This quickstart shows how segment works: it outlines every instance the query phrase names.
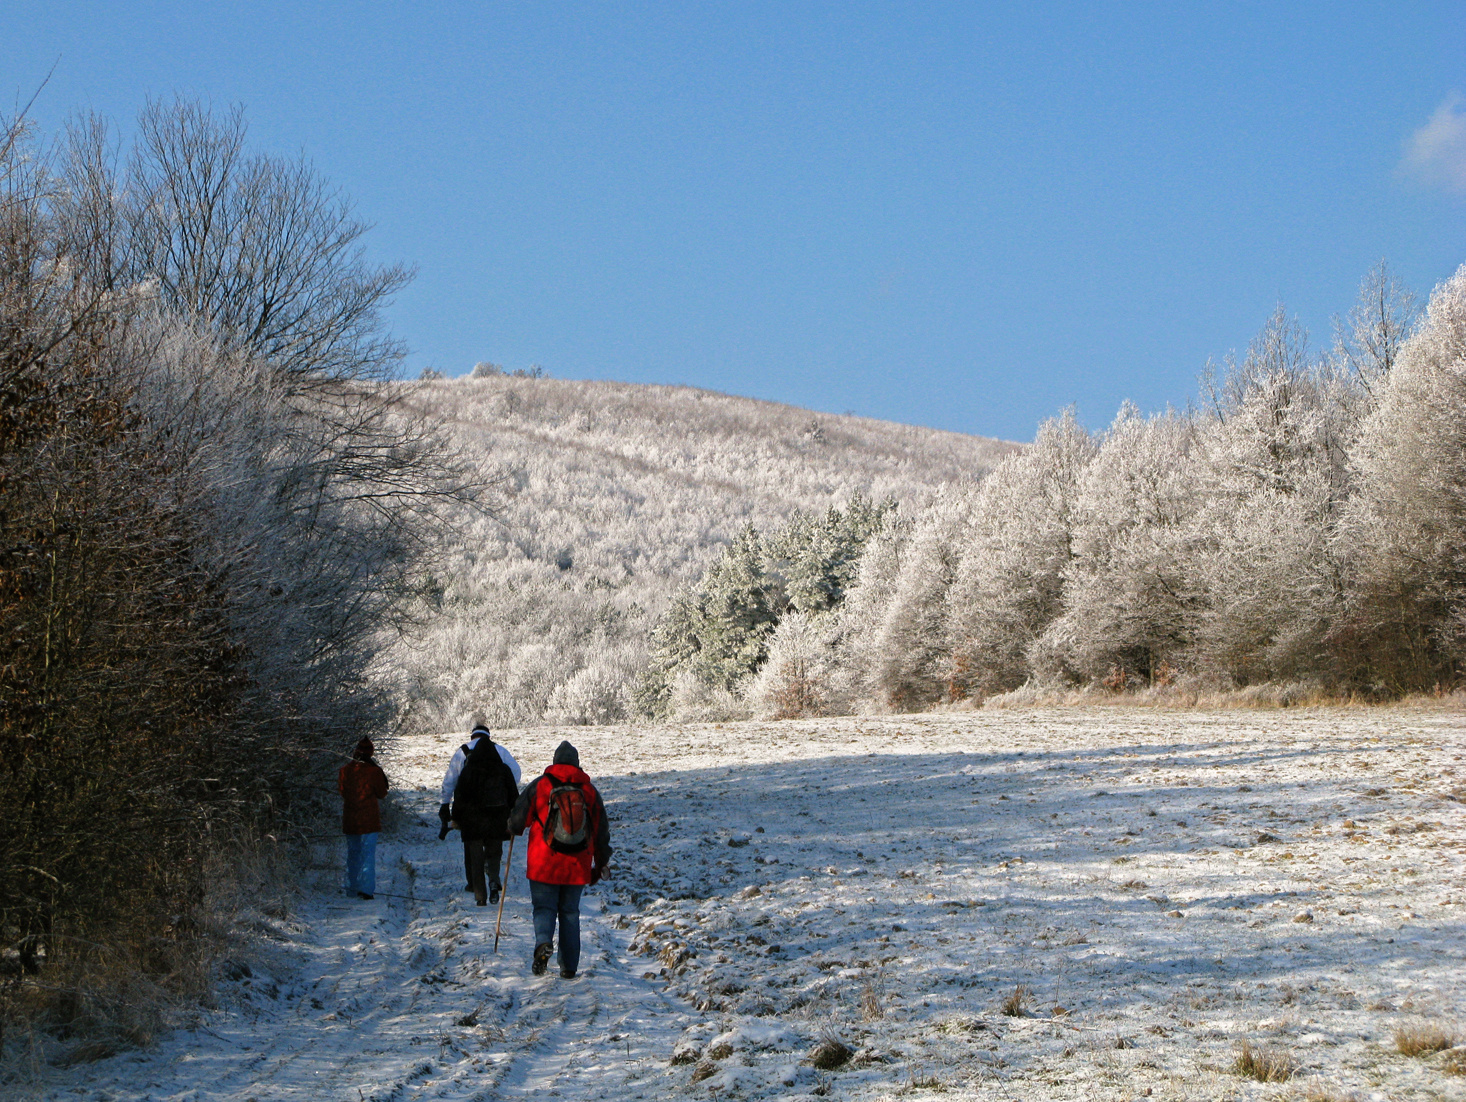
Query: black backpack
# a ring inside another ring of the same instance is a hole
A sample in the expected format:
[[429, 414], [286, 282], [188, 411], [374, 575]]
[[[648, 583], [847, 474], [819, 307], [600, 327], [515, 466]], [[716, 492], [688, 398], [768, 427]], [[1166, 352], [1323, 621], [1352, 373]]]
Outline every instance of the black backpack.
[[461, 805], [475, 812], [506, 816], [512, 803], [507, 793], [512, 784], [512, 776], [506, 777], [508, 766], [503, 761], [492, 742], [486, 752], [474, 755], [465, 744], [466, 760], [452, 794], [455, 808]]
[[556, 852], [568, 854], [581, 852], [588, 845], [592, 829], [590, 803], [581, 784], [574, 782], [560, 782], [546, 774], [545, 778], [552, 784], [543, 831], [543, 840]]

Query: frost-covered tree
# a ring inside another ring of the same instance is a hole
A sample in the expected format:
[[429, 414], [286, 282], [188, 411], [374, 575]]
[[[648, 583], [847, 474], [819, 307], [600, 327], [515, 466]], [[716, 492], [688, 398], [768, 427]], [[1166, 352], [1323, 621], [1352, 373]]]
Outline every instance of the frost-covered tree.
[[1074, 512], [1073, 554], [1065, 573], [1064, 610], [1032, 648], [1038, 675], [1048, 678], [1077, 674], [1090, 679], [1110, 678], [1119, 685], [1136, 678], [1149, 682], [1190, 643], [1206, 595], [1192, 563], [1190, 522], [1198, 503], [1196, 468], [1191, 456], [1196, 431], [1192, 418], [1171, 411], [1147, 419], [1127, 404], [1120, 412], [1082, 476]]
[[774, 580], [764, 573], [764, 548], [758, 531], [746, 525], [691, 592], [678, 593], [652, 635], [650, 664], [636, 690], [636, 703], [642, 714], [662, 719], [670, 715], [673, 685], [681, 674], [706, 687], [728, 691], [760, 665], [765, 657], [768, 638], [778, 621]]
[[746, 702], [754, 714], [764, 718], [780, 719], [833, 714], [844, 710], [844, 701], [838, 691], [839, 682], [836, 673], [838, 658], [838, 628], [834, 615], [791, 611], [781, 619], [770, 641], [766, 660], [744, 689]]
[[978, 486], [969, 529], [960, 535], [960, 557], [945, 602], [947, 648], [950, 658], [948, 695], [954, 699], [985, 696], [1019, 687], [1031, 676], [1029, 647], [1061, 613], [1064, 580], [1073, 556], [1075, 512], [1081, 479], [1097, 448], [1089, 432], [1077, 423], [1072, 410], [1042, 424], [1032, 447], [1006, 460]]
[[860, 648], [867, 660], [857, 676], [870, 703], [881, 710], [916, 710], [945, 699], [949, 691], [949, 656], [946, 637], [947, 594], [956, 576], [961, 547], [972, 527], [976, 490], [971, 484], [963, 483], [949, 488], [917, 519], [899, 554], [899, 566], [889, 584], [889, 599], [881, 606], [879, 616], [868, 624], [869, 643]]
[[835, 650], [833, 667], [824, 689], [828, 709], [842, 711], [873, 705], [880, 695], [874, 679], [880, 664], [882, 649], [880, 629], [894, 597], [905, 559], [911, 544], [912, 522], [909, 518], [893, 511], [886, 514], [880, 527], [871, 537], [861, 557], [855, 579], [846, 599], [835, 615], [831, 641]]
[[1329, 635], [1341, 610], [1347, 582], [1337, 546], [1338, 525], [1350, 486], [1346, 452], [1368, 397], [1360, 362], [1341, 355], [1331, 361], [1313, 360], [1308, 353], [1306, 334], [1279, 308], [1240, 363], [1231, 363], [1210, 414], [1200, 425], [1198, 449], [1201, 503], [1195, 523], [1198, 545], [1206, 549], [1198, 563], [1209, 598], [1193, 651], [1192, 665], [1239, 683], [1332, 677]]
[[1356, 581], [1347, 626], [1339, 633], [1338, 646], [1351, 648], [1358, 658], [1357, 678], [1390, 690], [1425, 688], [1438, 681], [1454, 681], [1462, 674], [1462, 645], [1466, 638], [1466, 420], [1466, 270], [1466, 265], [1432, 292], [1420, 329], [1403, 344], [1390, 372], [1377, 384], [1378, 405], [1366, 422], [1353, 452], [1361, 480], [1348, 535]]
[[883, 518], [896, 507], [892, 498], [877, 504], [857, 494], [843, 509], [832, 506], [822, 515], [797, 513], [783, 529], [766, 540], [764, 551], [765, 571], [780, 583], [783, 602], [798, 613], [815, 614], [833, 609], [843, 601], [857, 574], [860, 558], [869, 539], [880, 528]]
[[673, 714], [677, 685], [682, 681], [681, 697], [704, 708], [699, 692], [740, 695], [747, 689], [743, 683], [763, 667], [775, 629], [786, 616], [797, 615], [818, 622], [841, 603], [857, 571], [861, 552], [895, 502], [876, 505], [858, 495], [843, 509], [831, 507], [820, 517], [797, 513], [783, 529], [764, 539], [751, 525], [745, 527], [693, 588], [680, 592], [653, 632], [650, 662], [635, 691], [636, 706], [643, 714], [664, 718]]
[[71, 127], [57, 213], [69, 250], [84, 261], [90, 277], [107, 290], [145, 286], [168, 310], [209, 330], [222, 353], [240, 352], [268, 363], [295, 389], [318, 388], [324, 383], [387, 377], [401, 360], [404, 345], [384, 333], [382, 310], [413, 275], [406, 267], [369, 264], [360, 240], [370, 227], [354, 217], [349, 199], [330, 185], [308, 161], [249, 151], [244, 109], [217, 110], [196, 101], [151, 99], [141, 113], [130, 157], [120, 171], [115, 166], [107, 122], [93, 117]]
[[1419, 311], [1419, 303], [1414, 293], [1392, 273], [1387, 263], [1381, 260], [1368, 274], [1362, 283], [1358, 300], [1346, 319], [1335, 321], [1334, 365], [1339, 373], [1356, 379], [1361, 390], [1370, 397], [1393, 368], [1406, 341], [1414, 330]]

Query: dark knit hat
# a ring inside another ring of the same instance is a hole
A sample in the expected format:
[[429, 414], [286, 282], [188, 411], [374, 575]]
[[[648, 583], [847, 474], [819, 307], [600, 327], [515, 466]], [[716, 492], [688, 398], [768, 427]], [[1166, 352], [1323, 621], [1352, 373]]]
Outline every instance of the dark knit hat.
[[473, 725], [470, 734], [470, 738], [482, 736], [491, 736], [490, 728], [484, 723], [480, 722]]
[[578, 752], [574, 746], [568, 740], [562, 742], [556, 750], [553, 759], [553, 764], [558, 765], [567, 764], [578, 768], [580, 764]]
[[363, 737], [356, 745], [352, 756], [357, 760], [366, 761], [371, 759], [374, 753], [374, 745], [369, 738]]

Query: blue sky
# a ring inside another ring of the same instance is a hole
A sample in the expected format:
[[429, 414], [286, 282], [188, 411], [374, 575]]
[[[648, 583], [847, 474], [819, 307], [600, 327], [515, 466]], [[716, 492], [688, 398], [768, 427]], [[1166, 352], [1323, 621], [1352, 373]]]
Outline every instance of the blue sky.
[[1019, 440], [1071, 402], [1090, 426], [1105, 425], [1125, 398], [1149, 410], [1186, 402], [1207, 359], [1244, 346], [1280, 299], [1326, 346], [1332, 317], [1350, 307], [1362, 276], [1381, 256], [1422, 293], [1466, 260], [1466, 4], [1453, 3], [875, 4], [124, 3], [10, 0], [0, 10], [0, 95], [23, 102], [56, 66], [32, 113], [48, 132], [79, 108], [130, 121], [147, 95], [181, 94], [247, 106], [254, 145], [280, 153], [304, 150], [372, 223], [371, 254], [418, 265], [419, 277], [391, 308], [391, 328], [411, 345], [410, 374], [430, 365], [457, 375], [485, 358], [513, 368], [538, 363], [555, 376], [677, 383]]

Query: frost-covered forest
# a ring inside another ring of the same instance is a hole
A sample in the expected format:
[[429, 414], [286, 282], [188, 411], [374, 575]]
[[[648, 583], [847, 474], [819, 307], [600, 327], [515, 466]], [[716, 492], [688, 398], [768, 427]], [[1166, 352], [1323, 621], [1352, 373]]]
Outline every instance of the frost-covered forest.
[[[923, 510], [890, 512], [867, 544], [849, 597], [823, 611], [760, 621], [758, 656], [724, 701], [726, 714], [796, 715], [789, 702], [804, 701], [804, 714], [919, 710], [939, 705], [1123, 692], [1184, 700], [1215, 692], [1280, 702], [1354, 693], [1379, 698], [1458, 685], [1466, 614], [1466, 267], [1434, 291], [1424, 312], [1382, 264], [1365, 279], [1359, 301], [1321, 354], [1280, 306], [1244, 353], [1208, 370], [1195, 406], [1148, 415], [1127, 405], [1104, 432], [1091, 433], [1067, 412], [1043, 424], [1033, 445], [1008, 457], [986, 479], [951, 483]], [[745, 622], [764, 598], [755, 584], [738, 606]]]
[[1466, 613], [1461, 531], [1466, 465], [1459, 447], [1466, 407], [1466, 270], [1436, 289], [1425, 309], [1382, 263], [1364, 279], [1359, 299], [1320, 351], [1281, 306], [1243, 352], [1207, 366], [1197, 398], [1184, 409], [1147, 414], [1127, 404], [1101, 433], [1060, 412], [1026, 447], [684, 389], [548, 379], [482, 365], [472, 378], [397, 384], [411, 408], [448, 423], [455, 445], [500, 492], [492, 513], [461, 513], [449, 554], [419, 588], [427, 627], [389, 647], [379, 669], [405, 689], [406, 718], [414, 727], [451, 728], [477, 710], [504, 724], [793, 717], [1126, 693], [1180, 701], [1215, 694], [1278, 702], [1353, 695], [1381, 698], [1456, 687]]
[[635, 689], [647, 663], [649, 632], [680, 586], [689, 585], [749, 528], [774, 533], [800, 513], [818, 517], [855, 501], [890, 501], [914, 511], [940, 487], [979, 479], [1019, 446], [988, 439], [849, 416], [832, 415], [690, 388], [565, 380], [507, 373], [484, 363], [468, 378], [397, 383], [404, 407], [441, 422], [455, 449], [493, 488], [488, 509], [461, 509], [437, 567], [420, 581], [422, 625], [394, 642], [377, 667], [384, 678], [403, 687], [404, 718], [413, 730], [455, 729], [480, 710], [496, 725], [615, 722], [630, 715]]

